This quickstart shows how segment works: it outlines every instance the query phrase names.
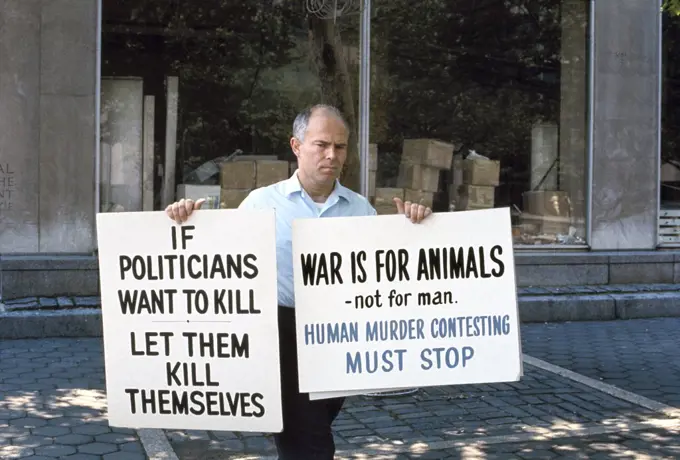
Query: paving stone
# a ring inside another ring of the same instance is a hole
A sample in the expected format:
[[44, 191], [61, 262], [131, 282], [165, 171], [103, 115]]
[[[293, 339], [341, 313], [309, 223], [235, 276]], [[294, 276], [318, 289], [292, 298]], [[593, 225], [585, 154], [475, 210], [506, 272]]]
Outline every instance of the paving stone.
[[95, 439], [98, 442], [110, 443], [115, 444], [121, 444], [129, 442], [133, 442], [136, 440], [136, 436], [128, 434], [114, 433], [107, 433], [100, 435], [96, 436]]
[[13, 426], [25, 428], [36, 428], [45, 426], [47, 423], [47, 421], [43, 419], [31, 417], [24, 417], [26, 418], [21, 418], [10, 420], [10, 425]]
[[86, 297], [75, 297], [74, 300], [76, 305], [80, 307], [101, 307], [101, 301], [99, 297], [91, 296]]
[[680, 328], [680, 317], [647, 319], [551, 324], [524, 324], [521, 333], [524, 352], [554, 364], [667, 404], [676, 404], [680, 399], [680, 365], [668, 365], [677, 362], [677, 351], [680, 347], [680, 340], [677, 333]]
[[65, 445], [80, 445], [89, 443], [93, 442], [93, 437], [79, 434], [67, 434], [69, 435], [59, 436], [54, 439], [55, 443]]
[[118, 449], [115, 444], [95, 442], [96, 443], [92, 443], [78, 446], [78, 452], [83, 453], [99, 455], [103, 455], [109, 453], [116, 452]]
[[35, 454], [38, 455], [50, 457], [62, 458], [77, 452], [75, 447], [70, 446], [58, 445], [52, 445], [39, 447], [35, 449]]
[[19, 437], [12, 438], [12, 444], [20, 446], [34, 448], [38, 447], [52, 444], [54, 441], [54, 439], [50, 437], [40, 436], [23, 436]]
[[[94, 443], [94, 437], [112, 434], [111, 441], [120, 441], [124, 452], [131, 459], [145, 454], [134, 430], [119, 429], [113, 434], [106, 421], [102, 339], [38, 339], [0, 341], [0, 459], [31, 458], [35, 460], [62, 458], [73, 460], [102, 460], [102, 455], [118, 452], [118, 445], [114, 443]], [[90, 396], [80, 392], [72, 393], [73, 389], [94, 391]], [[89, 446], [90, 451], [77, 452], [79, 445]]]
[[59, 307], [72, 307], [74, 304], [73, 299], [72, 299], [68, 297], [60, 297], [58, 298], [57, 299], [57, 303]]
[[84, 454], [79, 453], [71, 455], [65, 457], [65, 459], [70, 460], [101, 460], [102, 457], [100, 455]]
[[34, 449], [28, 447], [9, 445], [7, 446], [0, 446], [0, 459], [5, 460], [11, 460], [20, 459], [34, 455]]
[[72, 428], [72, 432], [76, 434], [95, 436], [102, 435], [110, 432], [110, 430], [107, 426], [95, 424], [87, 424], [85, 425], [80, 425]]
[[38, 299], [37, 297], [24, 297], [26, 298], [21, 298], [9, 300], [4, 301], [4, 304], [8, 306], [19, 304], [30, 303], [36, 303], [37, 305]]
[[58, 305], [57, 299], [46, 297], [42, 297], [39, 299], [39, 303], [40, 307], [46, 307], [50, 308], [57, 307]]
[[120, 444], [119, 447], [120, 450], [126, 452], [141, 453], [145, 452], [141, 443], [137, 441], [134, 442], [131, 442]]
[[146, 460], [147, 457], [145, 455], [136, 453], [128, 452], [116, 452], [114, 453], [107, 454], [103, 456], [103, 460]]

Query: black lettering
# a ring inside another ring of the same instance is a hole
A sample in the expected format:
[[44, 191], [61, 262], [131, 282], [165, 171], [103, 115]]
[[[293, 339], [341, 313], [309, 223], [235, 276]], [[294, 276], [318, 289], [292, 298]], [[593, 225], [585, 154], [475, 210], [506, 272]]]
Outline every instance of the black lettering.
[[194, 271], [194, 263], [200, 263], [201, 259], [197, 254], [193, 254], [188, 257], [187, 262], [188, 266], [187, 267], [188, 274], [191, 279], [198, 279], [202, 276], [200, 270]]
[[497, 268], [492, 269], [492, 275], [498, 278], [503, 276], [505, 268], [503, 261], [497, 257], [503, 254], [503, 249], [500, 245], [496, 245], [491, 248], [490, 253], [490, 257], [492, 261], [496, 263]]
[[248, 254], [243, 257], [243, 262], [245, 266], [248, 270], [244, 272], [243, 276], [247, 279], [252, 279], [256, 277], [259, 273], [258, 267], [255, 264], [257, 257], [253, 254]]
[[486, 272], [485, 267], [485, 256], [484, 247], [480, 246], [478, 249], [479, 253], [479, 266], [480, 274], [481, 278], [485, 279], [487, 278], [491, 278], [491, 274]]
[[172, 226], [171, 229], [171, 233], [172, 249], [175, 250], [177, 249], [177, 230], [176, 232], [177, 227], [176, 226]]
[[429, 265], [430, 271], [428, 280], [441, 280], [441, 253], [439, 249], [435, 248], [431, 248], [429, 251]]
[[473, 247], [468, 248], [468, 254], [466, 267], [465, 278], [470, 278], [473, 274], [475, 279], [479, 277], [475, 252]]
[[343, 280], [340, 271], [342, 264], [342, 257], [340, 253], [336, 252], [332, 252], [330, 255], [331, 263], [331, 284], [342, 284]]
[[129, 256], [121, 255], [119, 258], [119, 260], [120, 276], [121, 280], [125, 280], [125, 276], [126, 272], [130, 270], [132, 266], [132, 260]]
[[186, 246], [187, 241], [193, 239], [193, 235], [192, 235], [188, 232], [191, 230], [195, 230], [195, 226], [191, 225], [183, 225], [181, 228], [181, 233], [182, 233], [181, 237], [182, 241], [182, 249], [186, 251], [187, 244]]
[[217, 275], [221, 275], [222, 279], [226, 279], [227, 276], [224, 264], [222, 258], [218, 256], [213, 258], [213, 262], [210, 271], [209, 275], [210, 279], [215, 279]]
[[428, 268], [427, 257], [425, 249], [421, 248], [419, 251], [417, 278], [419, 280], [429, 280], [429, 272]]
[[301, 262], [302, 270], [303, 282], [305, 286], [315, 284], [314, 277], [316, 270], [317, 258], [317, 254], [301, 254]]
[[254, 393], [253, 395], [252, 393], [251, 401], [253, 405], [257, 408], [257, 411], [252, 413], [253, 417], [259, 418], [265, 415], [265, 409], [261, 402], [264, 396], [260, 393]]
[[450, 248], [449, 257], [449, 265], [450, 269], [449, 278], [452, 279], [458, 279], [465, 276], [464, 266], [465, 262], [464, 257], [464, 252], [462, 247], [459, 247], [457, 253], [455, 248]]
[[130, 396], [130, 410], [132, 414], [136, 414], [136, 401], [135, 396], [141, 391], [138, 389], [126, 389], [125, 392], [126, 393]]

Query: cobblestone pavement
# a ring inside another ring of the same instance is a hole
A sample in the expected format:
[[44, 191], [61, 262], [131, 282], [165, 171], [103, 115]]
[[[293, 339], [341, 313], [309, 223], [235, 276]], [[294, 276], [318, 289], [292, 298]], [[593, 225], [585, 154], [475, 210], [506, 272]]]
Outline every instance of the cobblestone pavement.
[[[524, 378], [516, 383], [419, 389], [416, 393], [402, 396], [350, 398], [335, 426], [339, 459], [435, 459], [474, 458], [490, 459], [565, 458], [680, 458], [680, 421], [527, 364]], [[134, 460], [147, 458], [134, 430], [112, 429], [107, 425], [102, 339], [0, 340], [0, 460], [61, 458], [75, 460]], [[680, 318], [590, 323], [524, 325], [522, 330], [524, 353], [670, 405], [680, 406], [678, 341], [676, 331], [680, 329]], [[271, 437], [256, 433], [246, 433], [166, 430], [180, 460], [273, 459], [275, 454]]]
[[680, 407], [680, 318], [659, 318], [659, 319], [600, 322], [587, 322], [552, 324], [530, 324], [522, 326], [523, 351], [527, 354], [584, 375], [670, 405]]
[[24, 340], [0, 341], [0, 460], [24, 459], [29, 460], [65, 459], [72, 460], [142, 460], [147, 458], [142, 446], [133, 430], [109, 428], [106, 416], [106, 404], [102, 345], [99, 339], [44, 339], [40, 340]]
[[[423, 454], [413, 454], [412, 458], [447, 458], [461, 454], [458, 448], [445, 448], [459, 439], [466, 444], [492, 437], [524, 436], [531, 440], [536, 433], [567, 433], [571, 430], [586, 428], [608, 429], [617, 426], [624, 428], [642, 423], [651, 418], [666, 419], [650, 410], [596, 391], [586, 386], [525, 364], [525, 375], [520, 382], [515, 383], [421, 389], [413, 395], [386, 398], [362, 397], [349, 398], [344, 410], [334, 426], [337, 446], [340, 452], [356, 450], [367, 452], [374, 445], [394, 447], [422, 443], [431, 444]], [[168, 431], [167, 434], [181, 460], [240, 458], [244, 454], [275, 455], [272, 438], [258, 434], [197, 431]], [[521, 444], [511, 444], [505, 448], [522, 450], [528, 448]], [[504, 448], [503, 443], [492, 448]]]

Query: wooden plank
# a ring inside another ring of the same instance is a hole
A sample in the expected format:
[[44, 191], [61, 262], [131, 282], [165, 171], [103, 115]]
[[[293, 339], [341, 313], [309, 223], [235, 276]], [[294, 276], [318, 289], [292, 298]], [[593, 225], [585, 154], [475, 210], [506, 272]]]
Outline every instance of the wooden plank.
[[680, 218], [680, 210], [661, 210], [660, 213], [660, 217], [669, 217]]
[[667, 219], [661, 218], [663, 219], [659, 219], [659, 225], [662, 226], [680, 226], [680, 219], [671, 219], [665, 218]]

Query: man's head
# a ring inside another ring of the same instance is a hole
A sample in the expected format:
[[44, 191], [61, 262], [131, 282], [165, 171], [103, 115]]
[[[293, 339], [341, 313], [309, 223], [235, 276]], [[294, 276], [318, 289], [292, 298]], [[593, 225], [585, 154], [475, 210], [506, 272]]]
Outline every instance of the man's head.
[[300, 179], [312, 186], [323, 188], [333, 184], [340, 174], [346, 159], [349, 134], [349, 128], [340, 111], [334, 107], [326, 105], [315, 105], [298, 114], [293, 125], [293, 136], [291, 140], [291, 147], [297, 158]]

